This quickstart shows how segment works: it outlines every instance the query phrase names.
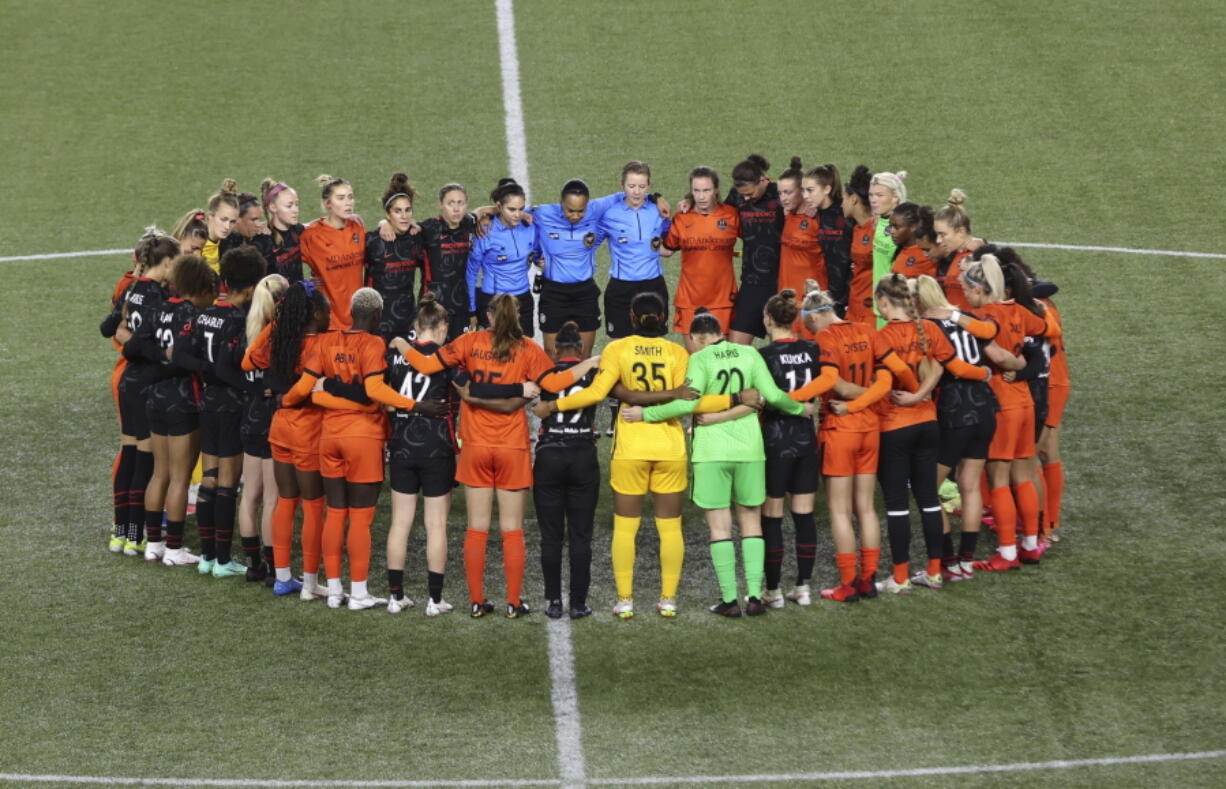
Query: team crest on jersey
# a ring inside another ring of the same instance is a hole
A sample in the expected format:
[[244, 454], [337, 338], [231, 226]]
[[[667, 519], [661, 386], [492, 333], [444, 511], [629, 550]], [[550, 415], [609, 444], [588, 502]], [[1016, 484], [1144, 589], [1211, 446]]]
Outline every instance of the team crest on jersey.
[[866, 233], [862, 237], [861, 243], [868, 245], [871, 241], [871, 234]]
[[658, 236], [652, 238], [650, 243], [653, 250], [659, 250], [662, 244], [662, 239]]
[[584, 246], [589, 248], [594, 246], [596, 237], [594, 233], [589, 232], [583, 236], [583, 242]]
[[359, 243], [360, 239], [359, 234], [355, 232], [351, 237], [351, 243], [355, 244]]
[[726, 230], [728, 227], [728, 223], [726, 219], [719, 219], [717, 222], [717, 228], [720, 230]]
[[904, 264], [908, 267], [914, 266], [917, 261], [913, 256], [909, 256]]
[[799, 226], [802, 231], [808, 230], [809, 226], [809, 219], [802, 219]]

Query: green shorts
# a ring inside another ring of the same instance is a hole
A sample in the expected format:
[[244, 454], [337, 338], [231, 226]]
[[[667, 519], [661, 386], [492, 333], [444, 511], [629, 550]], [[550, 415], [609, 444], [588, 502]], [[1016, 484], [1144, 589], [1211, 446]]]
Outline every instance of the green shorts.
[[745, 507], [759, 506], [764, 502], [766, 493], [765, 478], [765, 460], [751, 461], [724, 461], [696, 462], [692, 464], [694, 479], [692, 498], [695, 504], [704, 509], [728, 509], [733, 501]]

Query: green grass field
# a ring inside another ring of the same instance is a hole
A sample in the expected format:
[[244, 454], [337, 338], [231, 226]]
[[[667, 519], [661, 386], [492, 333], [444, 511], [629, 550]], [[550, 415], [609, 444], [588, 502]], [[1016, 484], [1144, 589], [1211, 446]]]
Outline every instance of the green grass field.
[[[607, 492], [598, 515], [592, 603], [599, 614], [570, 627], [587, 782], [715, 783], [718, 776], [779, 776], [775, 784], [815, 784], [818, 774], [1189, 753], [1226, 748], [1223, 545], [1214, 532], [1226, 499], [1226, 420], [1217, 396], [1226, 381], [1212, 338], [1226, 298], [1223, 260], [1037, 249], [1025, 256], [1044, 277], [1058, 282], [1075, 388], [1064, 427], [1066, 537], [1037, 569], [855, 606], [791, 607], [758, 620], [720, 621], [701, 610], [716, 595], [700, 512], [688, 509], [680, 618], [613, 620]], [[675, 201], [693, 164], [727, 170], [752, 149], [772, 159], [908, 170], [913, 199], [938, 203], [954, 185], [967, 190], [976, 232], [990, 239], [1226, 253], [1214, 207], [1222, 147], [1225, 18], [1212, 3], [807, 3], [521, 3], [514, 8], [533, 197], [548, 200], [567, 177], [582, 176], [603, 194], [628, 158], [651, 161], [659, 190]], [[39, 775], [230, 781], [559, 781], [546, 620], [343, 613], [105, 553], [116, 425], [106, 381], [115, 355], [95, 331], [124, 256], [2, 262], [7, 285], [0, 293], [0, 587], [6, 599], [0, 623], [0, 785], [30, 784]], [[388, 174], [404, 168], [428, 197], [446, 180], [464, 181], [476, 200], [508, 171], [493, 3], [43, 3], [0, 0], [0, 142], [6, 188], [0, 196], [0, 257], [128, 247], [151, 221], [165, 226], [232, 176], [247, 190], [268, 174], [300, 187], [306, 219], [315, 209], [310, 178], [323, 171], [351, 178], [369, 222]], [[960, 775], [901, 775], [893, 783], [938, 786], [1221, 786], [1223, 758]], [[462, 604], [462, 495], [455, 499], [447, 597]], [[643, 524], [638, 588], [654, 588], [654, 528]], [[425, 595], [422, 533], [414, 533], [406, 591]], [[529, 602], [542, 602], [534, 524], [529, 524]], [[374, 590], [381, 591], [386, 500], [376, 522]], [[502, 592], [498, 539], [490, 540], [491, 599]], [[829, 538], [819, 548], [817, 584], [834, 579]]]

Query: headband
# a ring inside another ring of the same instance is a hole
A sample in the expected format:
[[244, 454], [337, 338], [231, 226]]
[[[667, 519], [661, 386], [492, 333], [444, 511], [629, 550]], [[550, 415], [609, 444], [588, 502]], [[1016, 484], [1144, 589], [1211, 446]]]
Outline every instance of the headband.
[[834, 305], [823, 305], [818, 307], [809, 309], [802, 309], [801, 312], [802, 316], [806, 316], [827, 311], [830, 311], [834, 309]]
[[403, 192], [399, 192], [392, 195], [384, 202], [384, 207], [385, 211], [389, 210], [392, 203], [397, 199], [402, 197], [409, 200], [410, 204], [412, 203], [412, 197], [408, 194]]
[[263, 200], [264, 207], [270, 206], [275, 197], [281, 192], [290, 188], [285, 183], [279, 182], [270, 187]]
[[969, 269], [962, 275], [966, 278], [967, 282], [982, 289], [988, 290], [989, 286], [985, 278], [980, 278], [974, 275]]

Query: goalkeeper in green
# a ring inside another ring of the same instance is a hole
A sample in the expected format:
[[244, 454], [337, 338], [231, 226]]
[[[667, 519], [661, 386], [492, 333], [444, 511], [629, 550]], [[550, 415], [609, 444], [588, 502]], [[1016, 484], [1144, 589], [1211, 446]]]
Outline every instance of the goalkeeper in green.
[[[735, 546], [732, 540], [732, 502], [736, 502], [741, 538], [742, 560], [747, 589], [746, 614], [753, 616], [767, 611], [761, 600], [765, 557], [760, 511], [765, 498], [765, 457], [762, 434], [755, 409], [763, 403], [791, 415], [811, 413], [812, 405], [798, 403], [777, 387], [760, 353], [753, 347], [725, 342], [718, 319], [701, 308], [690, 325], [690, 341], [699, 349], [690, 357], [687, 373], [690, 385], [703, 394], [729, 394], [752, 388], [757, 394], [734, 398], [729, 418], [716, 424], [704, 424], [695, 426], [691, 452], [694, 477], [692, 500], [704, 510], [710, 534], [710, 553], [721, 591], [721, 600], [709, 610], [726, 617], [740, 617]], [[643, 408], [622, 408], [622, 418], [627, 421], [659, 422], [693, 412], [698, 401], [675, 400], [669, 403]]]

